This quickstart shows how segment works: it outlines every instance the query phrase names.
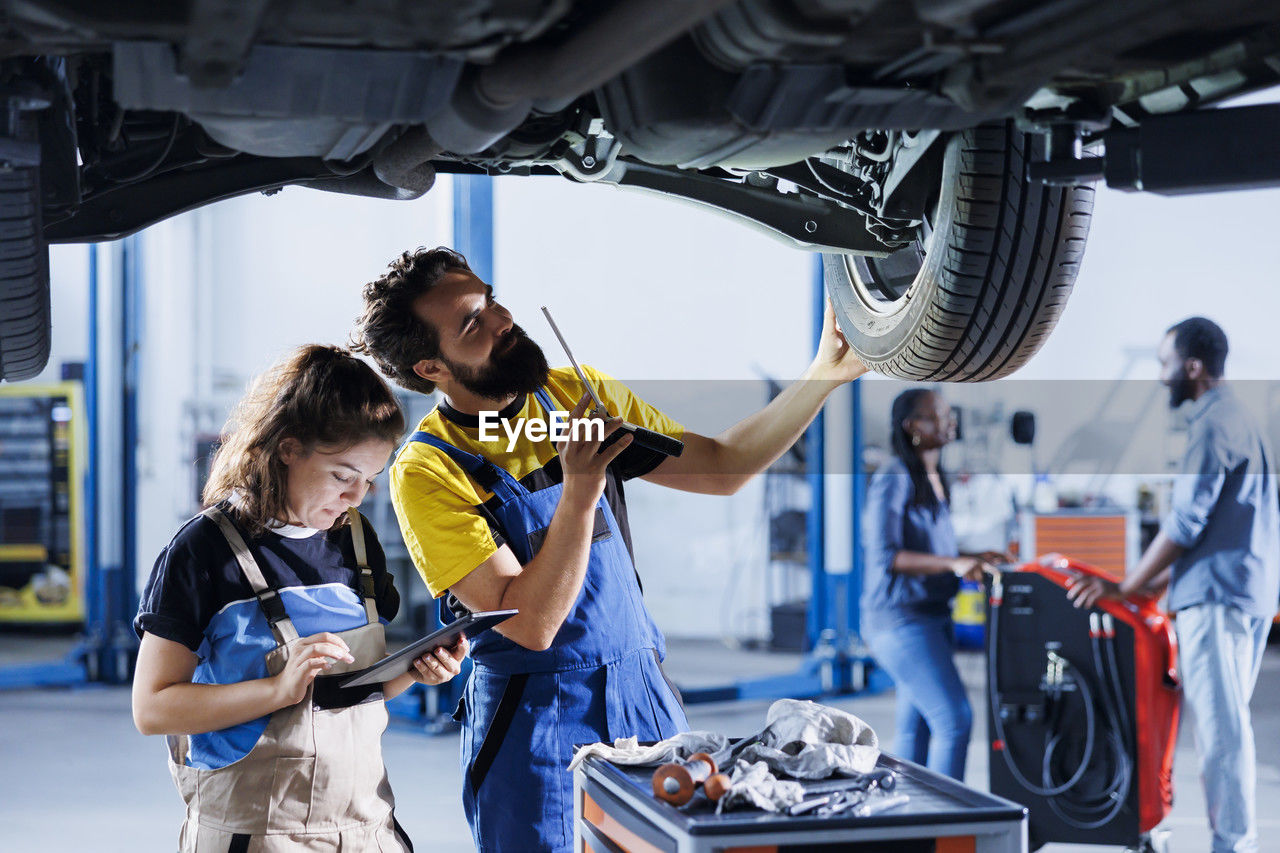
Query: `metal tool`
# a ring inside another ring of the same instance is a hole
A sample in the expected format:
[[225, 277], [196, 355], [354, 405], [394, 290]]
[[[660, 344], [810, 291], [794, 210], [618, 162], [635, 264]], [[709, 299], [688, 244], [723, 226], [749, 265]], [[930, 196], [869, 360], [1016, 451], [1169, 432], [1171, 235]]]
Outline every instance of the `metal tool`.
[[[820, 808], [819, 814], [826, 816], [862, 806], [875, 792], [891, 792], [896, 786], [897, 778], [894, 772], [886, 768], [877, 768], [852, 780], [847, 780], [839, 799]], [[854, 813], [861, 814], [860, 810]]]
[[822, 807], [834, 805], [844, 798], [844, 794], [840, 792], [829, 794], [821, 795], [803, 800], [789, 807], [788, 814], [795, 816], [801, 815]]
[[875, 788], [890, 790], [896, 785], [896, 775], [894, 771], [888, 768], [876, 768], [866, 773], [862, 773], [851, 777], [839, 777], [814, 783], [806, 784], [806, 795], [816, 795], [838, 792], [863, 791]]
[[546, 306], [542, 306], [541, 310], [546, 318], [553, 332], [560, 343], [569, 361], [595, 405], [594, 414], [608, 415], [607, 411], [573, 355], [569, 346]]
[[[684, 446], [683, 442], [666, 435], [624, 421], [621, 426], [602, 443], [601, 451], [625, 434], [632, 435], [633, 444], [669, 456], [681, 456]], [[576, 373], [595, 405], [592, 416], [609, 418], [609, 413], [573, 355], [567, 343], [545, 305], [541, 309]]]
[[906, 804], [910, 799], [909, 795], [899, 794], [877, 798], [858, 807], [854, 813], [860, 817], [867, 817], [882, 813]]
[[818, 814], [822, 816], [828, 816], [841, 813], [845, 811], [858, 806], [864, 802], [866, 798], [866, 793], [862, 791], [853, 791], [848, 793], [844, 794], [834, 801], [824, 806], [818, 810]]

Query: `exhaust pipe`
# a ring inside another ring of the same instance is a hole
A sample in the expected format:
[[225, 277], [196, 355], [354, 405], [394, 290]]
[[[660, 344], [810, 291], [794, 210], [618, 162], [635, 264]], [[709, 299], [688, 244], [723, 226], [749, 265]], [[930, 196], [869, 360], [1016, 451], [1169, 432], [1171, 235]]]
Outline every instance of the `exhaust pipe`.
[[562, 109], [579, 96], [598, 87], [695, 26], [734, 0], [688, 0], [662, 4], [660, 9], [646, 0], [624, 0], [583, 26], [557, 46], [533, 44], [506, 52], [493, 65], [466, 73], [445, 108], [427, 121], [428, 132], [442, 149], [459, 154], [480, 153], [515, 128], [536, 108], [546, 113]]

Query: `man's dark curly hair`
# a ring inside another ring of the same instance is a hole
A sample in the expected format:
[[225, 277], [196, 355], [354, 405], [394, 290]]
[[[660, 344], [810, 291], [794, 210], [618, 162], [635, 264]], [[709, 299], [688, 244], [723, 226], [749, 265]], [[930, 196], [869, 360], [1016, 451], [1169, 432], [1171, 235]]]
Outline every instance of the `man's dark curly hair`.
[[1180, 358], [1195, 358], [1200, 360], [1209, 376], [1213, 378], [1220, 378], [1224, 375], [1225, 361], [1229, 351], [1228, 340], [1222, 328], [1209, 319], [1197, 316], [1185, 319], [1169, 328], [1166, 333], [1174, 335], [1174, 349]]
[[387, 377], [406, 389], [428, 394], [435, 390], [435, 384], [414, 373], [413, 366], [421, 360], [437, 358], [439, 354], [439, 332], [413, 312], [413, 301], [427, 292], [449, 271], [471, 271], [466, 259], [459, 252], [443, 247], [428, 249], [420, 247], [415, 251], [403, 253], [389, 265], [385, 275], [363, 286], [364, 309], [351, 336], [351, 350], [369, 355]]

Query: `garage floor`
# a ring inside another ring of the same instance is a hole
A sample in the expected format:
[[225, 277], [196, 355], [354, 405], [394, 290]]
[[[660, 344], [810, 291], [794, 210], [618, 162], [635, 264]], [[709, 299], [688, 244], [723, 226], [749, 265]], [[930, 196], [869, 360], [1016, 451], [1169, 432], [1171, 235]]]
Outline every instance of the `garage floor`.
[[[141, 737], [132, 726], [127, 687], [0, 692], [0, 757], [0, 851], [51, 853], [92, 850], [104, 853], [171, 850], [181, 816], [180, 802], [165, 770], [162, 739]], [[394, 724], [383, 740], [390, 777], [399, 801], [398, 816], [420, 850], [461, 851], [472, 849], [460, 806], [456, 735], [425, 737], [405, 726]], [[1280, 850], [1280, 717], [1280, 646], [1269, 647], [1253, 703], [1259, 758], [1259, 805], [1263, 850]], [[679, 684], [709, 684], [731, 672], [743, 677], [791, 671], [797, 662], [796, 656], [727, 650], [718, 643], [673, 641], [668, 671]], [[1210, 845], [1190, 731], [1184, 726], [1175, 764], [1176, 803], [1169, 821], [1176, 853], [1203, 853]], [[693, 726], [741, 736], [761, 728], [768, 702], [693, 706], [688, 713]], [[867, 720], [887, 741], [892, 739], [893, 695], [889, 694], [831, 702]], [[57, 641], [0, 635], [0, 664], [55, 656]], [[976, 711], [985, 707], [983, 684], [985, 664], [980, 654], [962, 653], [958, 661]], [[987, 769], [985, 738], [979, 728], [970, 751], [968, 782], [985, 788]], [[1103, 849], [1078, 845], [1048, 845], [1045, 853], [1081, 853]]]

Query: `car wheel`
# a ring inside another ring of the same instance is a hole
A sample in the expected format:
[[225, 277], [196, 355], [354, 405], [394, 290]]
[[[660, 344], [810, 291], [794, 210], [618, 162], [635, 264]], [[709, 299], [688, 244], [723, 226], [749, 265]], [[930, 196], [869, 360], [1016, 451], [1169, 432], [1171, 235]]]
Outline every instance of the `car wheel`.
[[937, 201], [913, 242], [883, 258], [835, 254], [823, 256], [826, 285], [842, 328], [852, 348], [873, 370], [904, 379], [928, 381], [980, 381], [1004, 377], [1019, 368], [1037, 351], [1057, 322], [1075, 282], [1091, 218], [1095, 190], [1089, 185], [1058, 187], [1026, 182], [1025, 171], [1033, 140], [1009, 124], [965, 130], [948, 140]]
[[50, 302], [48, 254], [41, 228], [38, 170], [34, 168], [17, 168], [0, 174], [0, 379], [8, 381], [27, 379], [41, 372], [48, 361], [50, 350]]

